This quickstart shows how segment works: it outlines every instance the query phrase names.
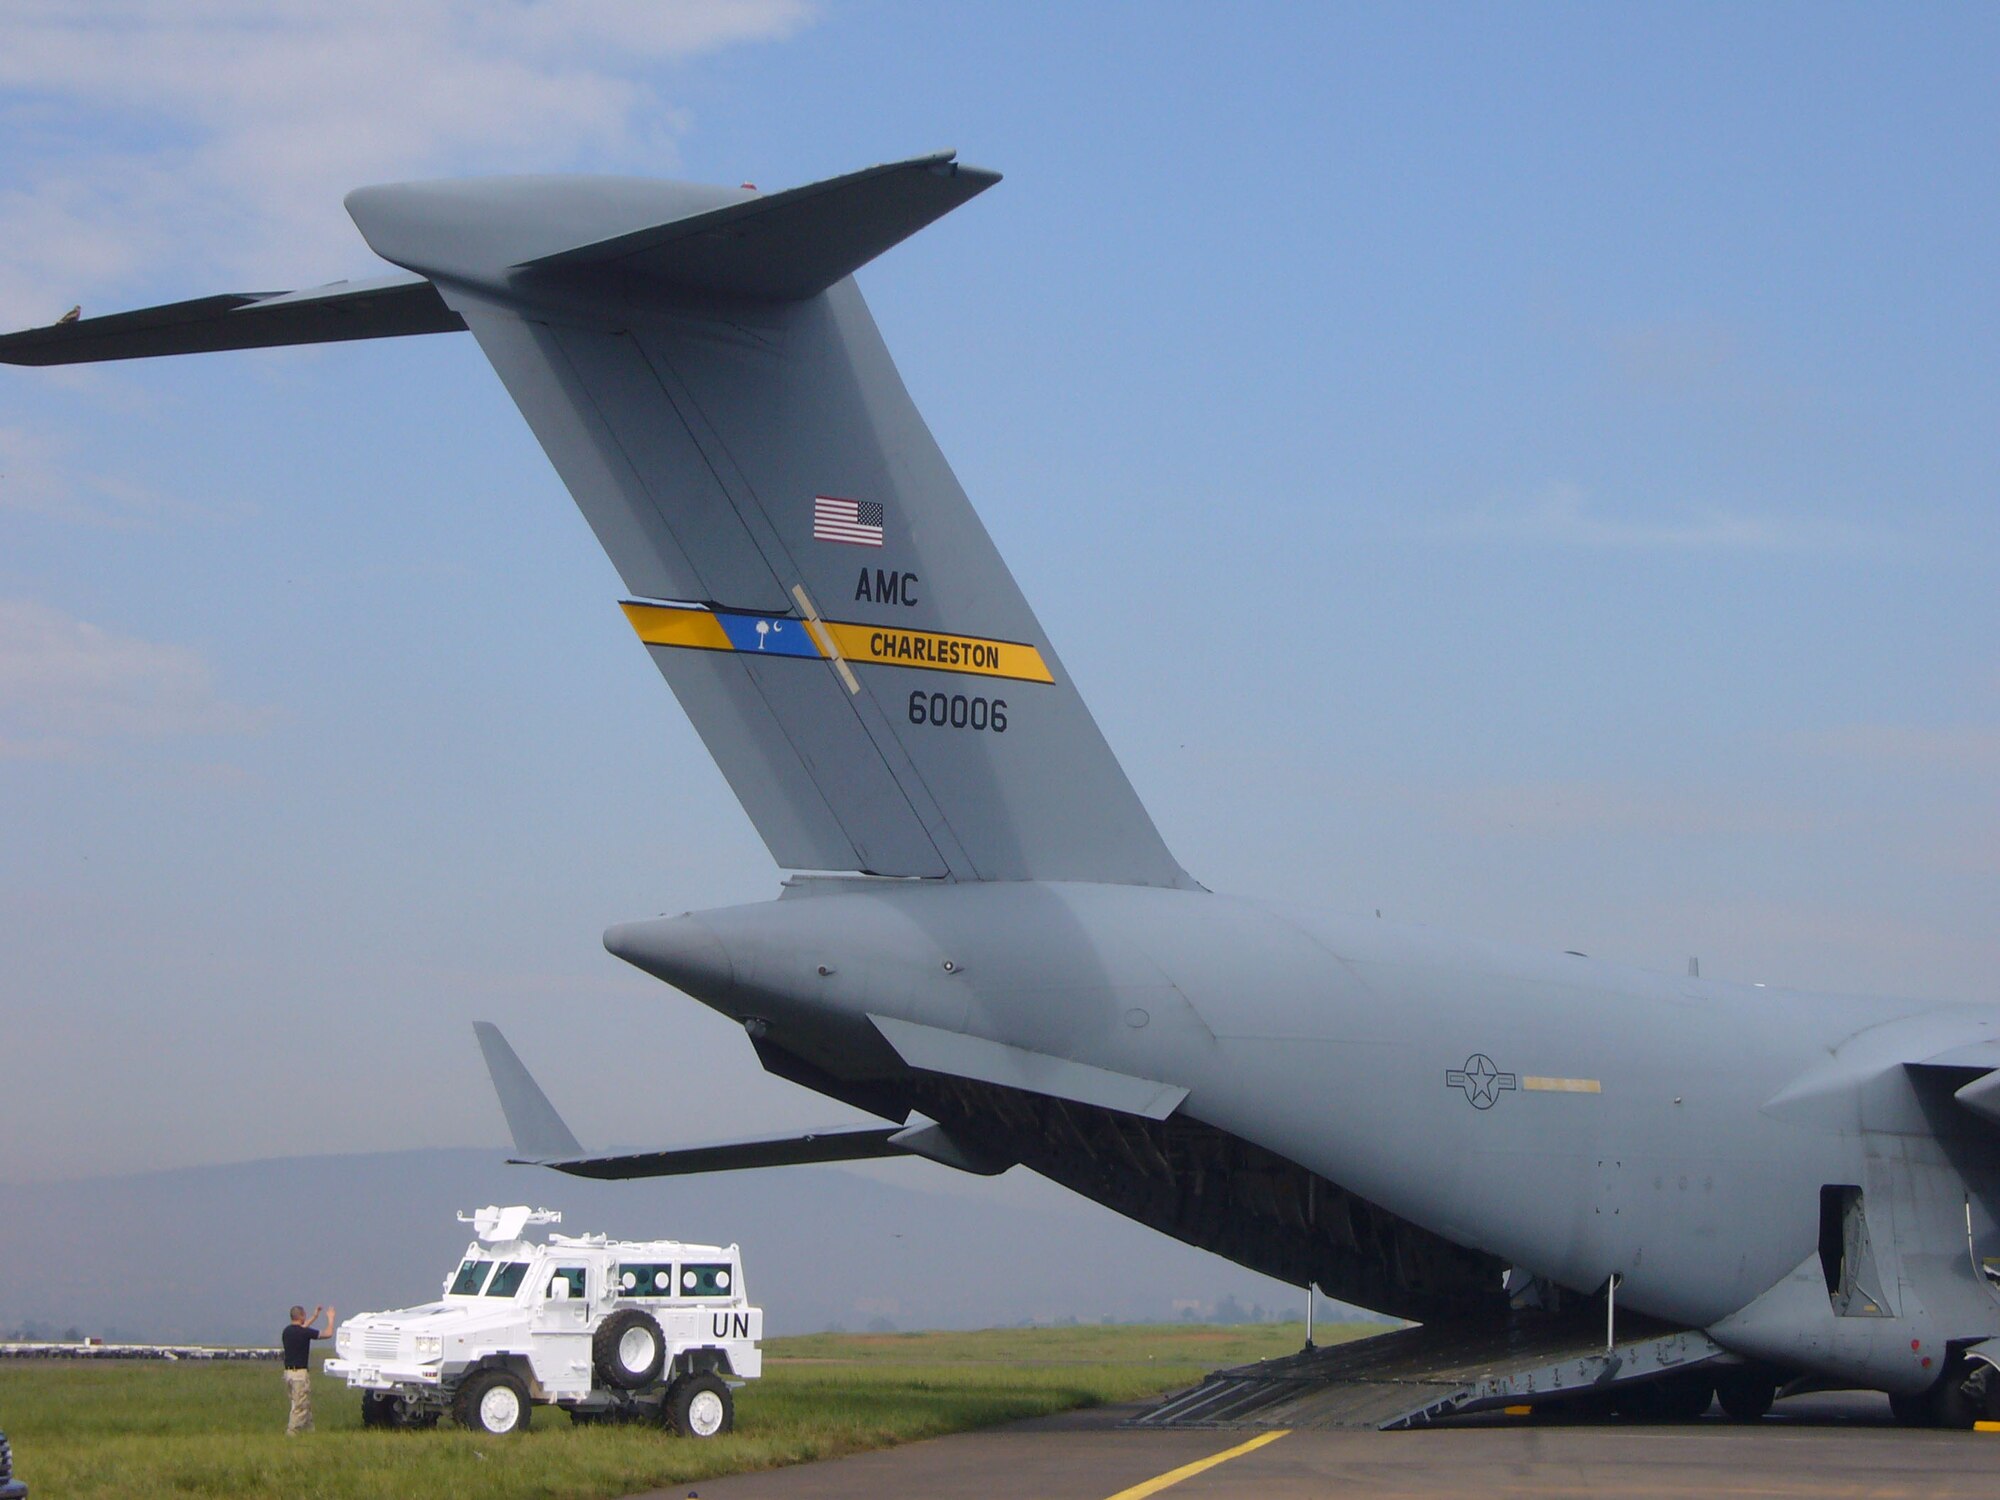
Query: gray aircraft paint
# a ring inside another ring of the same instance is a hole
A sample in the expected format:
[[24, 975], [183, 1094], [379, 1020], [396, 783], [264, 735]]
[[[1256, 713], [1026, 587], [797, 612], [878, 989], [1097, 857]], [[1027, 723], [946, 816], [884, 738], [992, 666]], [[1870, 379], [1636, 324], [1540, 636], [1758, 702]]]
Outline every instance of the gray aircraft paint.
[[[470, 328], [649, 619], [668, 637], [647, 646], [781, 866], [866, 874], [791, 880], [778, 902], [613, 927], [610, 950], [740, 1021], [767, 1069], [890, 1119], [889, 1128], [622, 1158], [584, 1157], [498, 1035], [481, 1043], [527, 1124], [523, 1154], [595, 1176], [911, 1153], [985, 1172], [1021, 1160], [1172, 1234], [1362, 1304], [1429, 1318], [1497, 1305], [1503, 1267], [1588, 1298], [1616, 1281], [1618, 1305], [1696, 1328], [1774, 1370], [1913, 1393], [1936, 1382], [1953, 1352], [2000, 1333], [1988, 1259], [2000, 1256], [1994, 1128], [2000, 1021], [1993, 1009], [1799, 994], [1662, 975], [1209, 894], [1165, 848], [904, 390], [849, 272], [997, 180], [943, 154], [773, 195], [629, 180], [528, 178], [361, 189], [348, 204], [369, 244], [409, 275], [291, 295], [210, 298], [0, 338], [0, 359], [38, 364]], [[834, 626], [1030, 649], [1047, 678], [985, 678], [930, 661], [838, 659]], [[879, 503], [880, 546], [815, 539], [817, 496]], [[1006, 730], [973, 726], [972, 696], [1008, 698]]]
[[[1032, 645], [1054, 682], [956, 676], [955, 696], [1009, 703], [1008, 728], [971, 738], [911, 722], [909, 695], [938, 687], [933, 671], [875, 664], [846, 676], [785, 655], [650, 648], [780, 865], [966, 879], [1073, 878], [1186, 884], [906, 393], [847, 270], [998, 179], [936, 158], [769, 197], [654, 183], [515, 180], [359, 189], [347, 205], [377, 253], [431, 278], [481, 343], [636, 597], [762, 612], [783, 628], [806, 631], [796, 589], [829, 621]], [[881, 547], [815, 542], [812, 521], [816, 496], [859, 497], [884, 507]], [[857, 580], [888, 570], [922, 580], [915, 604], [858, 598]]]

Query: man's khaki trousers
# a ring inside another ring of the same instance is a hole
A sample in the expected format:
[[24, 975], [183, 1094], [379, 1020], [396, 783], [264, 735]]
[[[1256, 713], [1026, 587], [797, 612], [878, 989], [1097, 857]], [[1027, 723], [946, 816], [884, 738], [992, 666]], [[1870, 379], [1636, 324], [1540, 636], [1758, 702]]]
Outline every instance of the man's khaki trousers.
[[290, 1405], [287, 1435], [313, 1430], [313, 1420], [310, 1371], [286, 1369], [283, 1373], [288, 1390]]

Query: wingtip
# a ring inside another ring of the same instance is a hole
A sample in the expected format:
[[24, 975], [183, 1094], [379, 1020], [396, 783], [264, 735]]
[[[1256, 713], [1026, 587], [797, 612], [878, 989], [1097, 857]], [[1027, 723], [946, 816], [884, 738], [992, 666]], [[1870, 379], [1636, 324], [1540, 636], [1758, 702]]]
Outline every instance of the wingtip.
[[976, 184], [976, 190], [982, 191], [1002, 180], [1002, 174], [994, 170], [959, 162], [957, 148], [949, 148], [915, 158], [903, 165], [924, 167], [934, 172]]

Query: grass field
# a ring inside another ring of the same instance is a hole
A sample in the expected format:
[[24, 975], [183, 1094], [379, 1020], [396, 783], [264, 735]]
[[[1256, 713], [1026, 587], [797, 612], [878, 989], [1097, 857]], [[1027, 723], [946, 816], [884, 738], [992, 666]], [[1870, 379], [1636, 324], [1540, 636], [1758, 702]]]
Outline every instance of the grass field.
[[[397, 1496], [401, 1500], [514, 1500], [590, 1500], [747, 1470], [809, 1461], [1071, 1408], [1134, 1400], [1186, 1385], [1210, 1369], [1292, 1351], [1303, 1341], [1301, 1324], [1241, 1326], [1075, 1327], [877, 1335], [828, 1334], [766, 1341], [765, 1377], [738, 1391], [736, 1433], [705, 1442], [678, 1439], [648, 1427], [573, 1427], [563, 1413], [536, 1407], [531, 1431], [505, 1440], [445, 1427], [429, 1432], [363, 1430], [356, 1393], [324, 1376], [314, 1382], [318, 1432], [287, 1440], [283, 1386], [275, 1365], [59, 1361], [0, 1364], [0, 1427], [13, 1441], [17, 1470], [36, 1500], [137, 1495], [349, 1497]], [[1330, 1325], [1320, 1338], [1375, 1331], [1364, 1325]]]

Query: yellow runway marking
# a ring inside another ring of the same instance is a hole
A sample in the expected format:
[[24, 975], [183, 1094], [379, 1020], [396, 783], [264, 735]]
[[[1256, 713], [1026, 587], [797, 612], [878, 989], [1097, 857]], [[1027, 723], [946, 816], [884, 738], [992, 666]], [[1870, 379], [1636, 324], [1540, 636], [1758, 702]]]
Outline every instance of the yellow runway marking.
[[1287, 1429], [1265, 1433], [1237, 1446], [1183, 1466], [1116, 1493], [1108, 1500], [1140, 1500], [1237, 1457], [1258, 1449], [1287, 1435]]

